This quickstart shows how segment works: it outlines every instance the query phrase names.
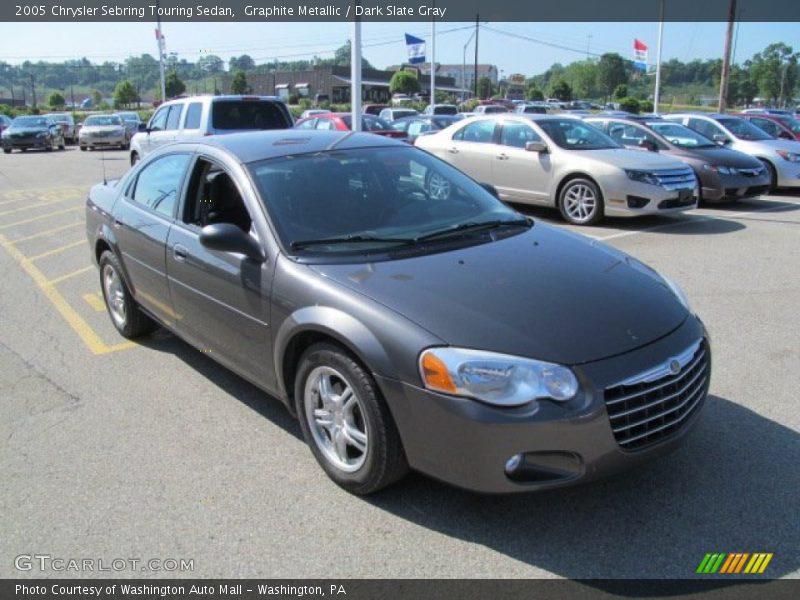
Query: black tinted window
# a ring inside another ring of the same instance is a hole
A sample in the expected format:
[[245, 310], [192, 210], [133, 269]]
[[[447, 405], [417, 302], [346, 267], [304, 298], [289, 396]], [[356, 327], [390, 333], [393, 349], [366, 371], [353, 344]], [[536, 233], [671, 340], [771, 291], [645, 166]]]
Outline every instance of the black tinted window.
[[197, 129], [200, 127], [202, 108], [202, 103], [191, 103], [188, 105], [186, 118], [184, 126], [185, 129]]
[[287, 128], [291, 126], [285, 115], [277, 103], [269, 101], [244, 101], [221, 101], [212, 103], [212, 125], [213, 129], [228, 130], [278, 129]]
[[167, 156], [159, 159], [145, 167], [138, 176], [133, 196], [134, 201], [167, 216], [172, 216], [180, 185], [187, 167], [190, 157], [187, 153]]

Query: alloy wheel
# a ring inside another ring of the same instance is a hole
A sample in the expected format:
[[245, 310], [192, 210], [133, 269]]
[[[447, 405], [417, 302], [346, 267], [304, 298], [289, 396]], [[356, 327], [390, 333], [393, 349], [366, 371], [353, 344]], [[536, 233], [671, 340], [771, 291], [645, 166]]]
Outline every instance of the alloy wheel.
[[598, 204], [598, 199], [594, 190], [589, 186], [583, 183], [577, 183], [570, 186], [563, 195], [564, 210], [573, 221], [580, 223], [587, 222], [591, 220], [597, 210]]
[[127, 314], [125, 300], [125, 292], [122, 281], [113, 266], [106, 264], [103, 269], [103, 276], [102, 278], [106, 301], [109, 312], [116, 325], [120, 328], [124, 328], [127, 320]]

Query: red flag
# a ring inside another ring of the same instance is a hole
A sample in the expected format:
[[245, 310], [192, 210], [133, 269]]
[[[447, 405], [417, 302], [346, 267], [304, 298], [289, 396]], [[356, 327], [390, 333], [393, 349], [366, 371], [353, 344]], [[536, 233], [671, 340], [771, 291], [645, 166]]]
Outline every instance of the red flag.
[[640, 51], [646, 51], [648, 48], [646, 44], [635, 38], [634, 43], [634, 49]]

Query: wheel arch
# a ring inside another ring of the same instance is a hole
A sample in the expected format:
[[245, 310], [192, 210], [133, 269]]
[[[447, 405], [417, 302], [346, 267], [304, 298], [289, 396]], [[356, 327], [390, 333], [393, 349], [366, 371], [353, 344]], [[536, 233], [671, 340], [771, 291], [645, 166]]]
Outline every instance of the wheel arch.
[[575, 179], [584, 178], [589, 180], [596, 185], [601, 194], [601, 198], [604, 202], [606, 195], [602, 186], [599, 182], [597, 178], [584, 171], [573, 171], [564, 175], [559, 181], [556, 187], [556, 191], [554, 199], [554, 206], [558, 208], [560, 206], [562, 189], [571, 181]]

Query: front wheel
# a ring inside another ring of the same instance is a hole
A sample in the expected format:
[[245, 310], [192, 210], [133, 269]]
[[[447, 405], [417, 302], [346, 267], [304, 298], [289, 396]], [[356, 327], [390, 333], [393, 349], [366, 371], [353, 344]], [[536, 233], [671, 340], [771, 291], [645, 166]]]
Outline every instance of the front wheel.
[[770, 179], [769, 188], [769, 192], [774, 192], [777, 188], [777, 173], [775, 168], [770, 162], [766, 160], [760, 159], [766, 169]]
[[584, 178], [575, 178], [566, 183], [563, 187], [559, 196], [559, 209], [564, 219], [570, 223], [580, 225], [594, 225], [604, 217], [604, 208], [603, 199], [598, 186], [591, 180]]
[[122, 277], [120, 264], [116, 256], [110, 251], [104, 251], [99, 260], [101, 287], [105, 303], [112, 322], [120, 334], [127, 338], [134, 338], [152, 331], [158, 327], [156, 323], [141, 311], [130, 293], [126, 284]]
[[334, 482], [350, 492], [361, 495], [373, 493], [400, 479], [408, 468], [400, 437], [388, 408], [375, 382], [367, 371], [340, 347], [329, 343], [319, 343], [308, 348], [301, 357], [295, 385], [295, 398], [297, 411], [305, 439], [319, 464]]
[[12, 153], [12, 149], [10, 148], [3, 148], [3, 152], [6, 154], [10, 154]]
[[87, 147], [83, 145], [81, 145], [80, 148], [81, 151], [86, 151], [87, 149]]

